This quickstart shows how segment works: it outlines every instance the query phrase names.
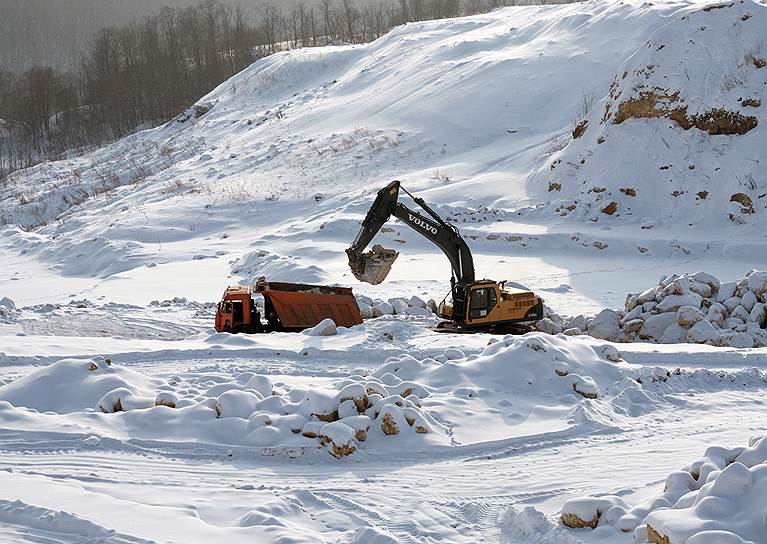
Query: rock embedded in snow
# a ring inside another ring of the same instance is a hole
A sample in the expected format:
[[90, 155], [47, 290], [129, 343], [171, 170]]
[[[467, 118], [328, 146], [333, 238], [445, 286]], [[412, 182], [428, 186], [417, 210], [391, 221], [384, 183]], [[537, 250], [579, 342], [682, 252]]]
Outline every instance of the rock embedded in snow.
[[425, 308], [426, 306], [426, 302], [422, 299], [419, 297], [415, 295], [414, 295], [410, 298], [409, 302], [409, 306], [414, 307], [421, 308]]
[[585, 315], [579, 315], [570, 319], [567, 324], [567, 328], [576, 328], [582, 331], [587, 330], [587, 323]]
[[588, 331], [591, 336], [602, 339], [612, 341], [616, 341], [620, 333], [620, 317], [617, 312], [609, 309], [604, 309], [592, 319], [588, 326]]
[[331, 318], [326, 318], [319, 323], [313, 327], [304, 331], [307, 336], [332, 336], [336, 335], [338, 331], [335, 323]]
[[7, 297], [4, 297], [0, 298], [0, 307], [2, 307], [6, 308], [10, 310], [15, 310], [16, 308], [14, 301]]
[[395, 311], [393, 306], [387, 302], [380, 302], [373, 306], [373, 317], [380, 317], [384, 315], [394, 315]]
[[335, 421], [322, 426], [319, 432], [319, 438], [322, 445], [329, 445], [329, 451], [334, 457], [339, 458], [348, 456], [356, 451], [355, 436], [355, 430], [351, 427], [340, 421]]
[[388, 301], [391, 305], [395, 314], [402, 315], [406, 315], [408, 312], [409, 306], [408, 302], [401, 298], [392, 298]]
[[556, 324], [552, 319], [548, 318], [544, 318], [535, 323], [535, 328], [539, 331], [544, 333], [553, 335], [558, 334], [562, 332], [562, 327]]
[[217, 411], [220, 417], [237, 417], [247, 419], [256, 409], [259, 403], [264, 397], [252, 391], [247, 391], [232, 389], [219, 395]]
[[375, 317], [373, 307], [364, 302], [358, 300], [357, 304], [360, 310], [360, 313], [363, 319], [371, 319]]

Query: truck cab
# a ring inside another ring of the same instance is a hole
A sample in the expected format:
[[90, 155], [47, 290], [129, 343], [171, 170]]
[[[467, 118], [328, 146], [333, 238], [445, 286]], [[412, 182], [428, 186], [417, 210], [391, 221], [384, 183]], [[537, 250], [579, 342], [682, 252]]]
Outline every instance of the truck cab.
[[226, 288], [222, 300], [218, 303], [215, 322], [215, 328], [217, 332], [241, 333], [239, 332], [252, 333], [261, 332], [263, 328], [260, 313], [252, 297], [251, 288], [241, 286], [231, 286]]

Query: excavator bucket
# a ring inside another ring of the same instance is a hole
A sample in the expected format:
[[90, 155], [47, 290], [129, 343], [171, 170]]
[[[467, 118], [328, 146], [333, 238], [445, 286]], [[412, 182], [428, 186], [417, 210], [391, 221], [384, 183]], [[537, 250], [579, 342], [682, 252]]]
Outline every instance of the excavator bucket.
[[356, 278], [360, 281], [376, 285], [380, 284], [388, 275], [393, 265], [400, 253], [392, 249], [387, 249], [380, 245], [374, 245], [371, 250], [366, 253], [355, 256], [349, 252], [349, 264], [352, 272]]

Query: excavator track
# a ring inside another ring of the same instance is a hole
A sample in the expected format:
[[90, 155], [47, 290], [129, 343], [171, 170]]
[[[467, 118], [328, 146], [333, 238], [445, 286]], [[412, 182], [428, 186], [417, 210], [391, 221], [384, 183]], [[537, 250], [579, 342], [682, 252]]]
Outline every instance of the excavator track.
[[447, 321], [441, 321], [436, 327], [432, 328], [433, 331], [441, 333], [466, 334], [474, 334], [481, 333], [505, 335], [509, 334], [518, 335], [525, 334], [534, 330], [532, 325], [520, 323], [495, 324], [491, 326], [481, 327], [462, 327], [457, 325], [453, 322]]

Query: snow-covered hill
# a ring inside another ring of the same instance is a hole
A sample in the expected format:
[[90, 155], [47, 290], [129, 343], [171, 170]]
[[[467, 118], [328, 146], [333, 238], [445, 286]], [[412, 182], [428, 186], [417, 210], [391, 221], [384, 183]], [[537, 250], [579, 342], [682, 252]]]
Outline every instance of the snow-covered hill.
[[[372, 44], [291, 51], [263, 59], [214, 90], [174, 121], [78, 157], [17, 172], [0, 190], [0, 218], [3, 250], [54, 267], [64, 275], [106, 279], [125, 272], [160, 291], [145, 294], [147, 299], [177, 295], [211, 299], [216, 295], [208, 284], [203, 297], [191, 291], [168, 293], [166, 286], [181, 277], [210, 278], [218, 287], [226, 274], [245, 279], [264, 273], [286, 280], [353, 282], [347, 271], [343, 252], [377, 188], [398, 177], [460, 225], [475, 249], [478, 272], [527, 281], [539, 288], [541, 276], [567, 280], [559, 271], [582, 258], [676, 259], [705, 253], [714, 260], [762, 247], [759, 206], [762, 124], [742, 136], [711, 136], [696, 128], [685, 130], [666, 118], [614, 120], [621, 106], [647, 89], [662, 85], [688, 107], [688, 117], [717, 106], [759, 117], [764, 108], [744, 105], [743, 99], [758, 99], [766, 72], [747, 59], [759, 57], [766, 7], [747, 1], [716, 10], [694, 2], [592, 2], [562, 6], [513, 7], [474, 17], [403, 25]], [[393, 281], [419, 280], [418, 286], [438, 294], [447, 286], [448, 268], [434, 248], [406, 228], [379, 235], [383, 245], [406, 248], [411, 265], [403, 258], [390, 276]], [[588, 220], [596, 216], [603, 223], [630, 222], [657, 226], [650, 239], [642, 228], [608, 232]], [[571, 132], [589, 97], [595, 97], [585, 133], [572, 142]], [[750, 197], [755, 214], [745, 214], [728, 199], [737, 192]], [[514, 259], [532, 254], [544, 259], [529, 272]], [[744, 262], [735, 270], [712, 270], [734, 276], [762, 263]], [[619, 207], [611, 218], [600, 212], [602, 204], [615, 199]], [[713, 221], [732, 229], [711, 234], [699, 229]], [[572, 200], [576, 211], [563, 217], [562, 196]], [[746, 81], [723, 89], [722, 85], [739, 73]], [[623, 186], [635, 189], [635, 198], [619, 191]], [[425, 262], [443, 265], [426, 273]], [[613, 117], [599, 125], [607, 107]], [[705, 202], [695, 193], [705, 190], [710, 194]]]
[[741, 0], [679, 12], [670, 22], [653, 33], [642, 46], [620, 66], [611, 85], [598, 96], [606, 95], [577, 120], [572, 139], [565, 149], [546, 160], [532, 180], [538, 194], [547, 191], [558, 198], [550, 204], [563, 214], [594, 221], [628, 221], [651, 226], [670, 224], [720, 225], [727, 222], [763, 224], [767, 200], [767, 178], [764, 174], [764, 164], [767, 159], [767, 109], [760, 106], [767, 90], [767, 47], [763, 38], [767, 23], [767, 8], [751, 1]]

